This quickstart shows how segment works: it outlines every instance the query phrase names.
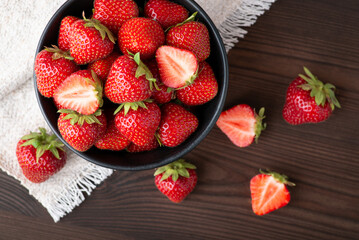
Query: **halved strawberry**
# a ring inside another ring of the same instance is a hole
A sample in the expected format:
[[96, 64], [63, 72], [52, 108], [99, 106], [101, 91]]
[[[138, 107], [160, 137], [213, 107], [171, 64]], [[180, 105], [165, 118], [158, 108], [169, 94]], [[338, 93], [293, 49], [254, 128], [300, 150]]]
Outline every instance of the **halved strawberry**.
[[289, 203], [290, 199], [290, 195], [286, 185], [291, 186], [295, 186], [295, 184], [288, 181], [287, 176], [279, 174], [274, 172], [270, 172], [266, 173], [260, 170], [261, 173], [253, 177], [250, 182], [250, 187], [252, 202], [252, 208], [254, 213], [258, 215], [263, 215], [280, 208], [285, 206]]
[[81, 70], [72, 74], [62, 82], [62, 84], [55, 90], [54, 96], [55, 104], [67, 109], [70, 109], [76, 111], [81, 114], [88, 115], [95, 113], [103, 103], [102, 96], [103, 92], [102, 88], [102, 84], [93, 71], [85, 70]]
[[196, 56], [190, 51], [174, 47], [168, 46], [162, 46], [157, 49], [156, 54], [156, 59], [158, 64], [160, 76], [163, 83], [167, 86], [173, 88], [180, 88], [191, 84], [197, 76], [198, 62]]
[[262, 124], [262, 120], [264, 119], [264, 108], [261, 108], [258, 114], [249, 106], [245, 104], [240, 104], [226, 111], [222, 112], [217, 122], [217, 125], [227, 136], [236, 146], [243, 147], [249, 146], [255, 139], [257, 141], [262, 130], [265, 130], [266, 124]]

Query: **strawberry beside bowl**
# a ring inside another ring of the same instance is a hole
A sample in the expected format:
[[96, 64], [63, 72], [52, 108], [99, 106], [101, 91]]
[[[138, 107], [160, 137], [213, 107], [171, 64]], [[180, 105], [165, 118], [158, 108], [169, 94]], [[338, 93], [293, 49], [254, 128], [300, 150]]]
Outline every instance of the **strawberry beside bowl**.
[[[39, 92], [37, 81], [39, 80], [34, 72], [34, 82], [36, 95], [40, 109], [46, 121], [51, 129], [64, 144], [71, 150], [84, 159], [98, 165], [109, 168], [119, 170], [143, 170], [155, 168], [172, 162], [180, 158], [195, 148], [207, 135], [215, 124], [222, 110], [227, 91], [228, 81], [228, 67], [226, 51], [219, 33], [212, 21], [202, 8], [193, 1], [189, 0], [173, 0], [172, 2], [179, 4], [186, 8], [190, 14], [197, 12], [196, 20], [204, 24], [208, 29], [210, 40], [210, 54], [206, 61], [212, 68], [218, 84], [218, 91], [216, 96], [210, 101], [202, 105], [191, 107], [191, 110], [198, 119], [198, 128], [186, 140], [176, 147], [160, 147], [150, 151], [135, 153], [131, 153], [125, 150], [121, 151], [101, 150], [94, 146], [85, 151], [78, 151], [65, 141], [58, 128], [58, 123], [59, 113], [52, 97], [46, 97]], [[83, 11], [86, 16], [91, 17], [93, 6], [93, 1], [87, 0], [70, 0], [63, 4], [53, 16], [45, 28], [38, 44], [36, 55], [42, 51], [45, 46], [57, 45], [59, 29], [62, 19], [67, 16], [74, 16], [82, 19]], [[146, 1], [135, 1], [140, 8], [144, 7]], [[104, 105], [111, 105], [107, 98]], [[118, 44], [115, 44], [114, 48], [119, 50]], [[80, 65], [81, 69], [86, 68], [86, 65]]]

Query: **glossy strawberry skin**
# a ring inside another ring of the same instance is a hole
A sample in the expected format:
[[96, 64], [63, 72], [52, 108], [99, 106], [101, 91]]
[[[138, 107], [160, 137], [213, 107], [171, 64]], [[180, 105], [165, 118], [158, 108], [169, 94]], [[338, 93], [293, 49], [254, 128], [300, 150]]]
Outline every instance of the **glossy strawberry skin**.
[[128, 139], [124, 137], [116, 127], [114, 119], [110, 119], [108, 125], [107, 129], [106, 129], [104, 134], [95, 142], [95, 146], [100, 149], [116, 151], [120, 151], [125, 149], [130, 143]]
[[136, 110], [130, 109], [126, 115], [124, 115], [124, 109], [118, 112], [115, 117], [115, 122], [118, 129], [121, 133], [125, 137], [135, 144], [139, 146], [144, 146], [152, 141], [161, 119], [161, 111], [157, 104], [153, 103], [145, 103], [147, 108], [140, 107]]
[[107, 78], [108, 75], [112, 65], [116, 59], [120, 56], [120, 54], [116, 52], [112, 52], [111, 54], [106, 57], [102, 59], [97, 60], [89, 64], [87, 68], [89, 70], [93, 70], [102, 81], [104, 83], [106, 82]]
[[135, 1], [131, 0], [94, 0], [94, 9], [93, 18], [101, 21], [101, 23], [105, 25], [111, 31], [115, 34], [117, 34], [120, 28], [126, 21], [139, 15], [139, 10], [137, 5]]
[[133, 143], [129, 143], [131, 144], [126, 148], [127, 151], [132, 153], [141, 152], [150, 151], [155, 149], [159, 147], [160, 146], [155, 136], [150, 142], [143, 146], [139, 146]]
[[191, 85], [176, 91], [177, 98], [184, 104], [190, 106], [201, 105], [208, 102], [214, 98], [217, 94], [218, 90], [218, 84], [212, 69], [210, 65], [206, 62], [201, 62], [199, 65], [199, 72], [198, 76]]
[[154, 79], [156, 79], [156, 83], [159, 89], [153, 88], [152, 91], [152, 97], [156, 103], [161, 104], [167, 103], [171, 101], [174, 97], [174, 95], [173, 91], [168, 91], [168, 87], [163, 84], [161, 80], [158, 68], [158, 65], [155, 59], [152, 60], [146, 63], [146, 65], [152, 74]]
[[159, 190], [161, 192], [165, 195], [173, 202], [178, 203], [182, 201], [190, 192], [192, 192], [195, 187], [198, 180], [197, 174], [196, 174], [195, 170], [191, 169], [188, 169], [189, 174], [189, 178], [187, 178], [180, 176], [179, 177], [175, 183], [172, 179], [172, 175], [166, 179], [161, 181], [162, 175], [164, 174], [160, 174], [156, 176], [155, 177], [155, 184]]
[[70, 35], [70, 51], [71, 55], [74, 59], [77, 64], [82, 65], [87, 64], [107, 56], [112, 52], [115, 44], [111, 42], [107, 36], [103, 40], [98, 30], [92, 27], [85, 27], [86, 21], [81, 19], [74, 22], [71, 27], [72, 31]]
[[199, 62], [203, 61], [209, 57], [210, 53], [210, 41], [209, 34], [208, 30], [204, 24], [196, 21], [190, 21], [180, 26], [174, 27], [169, 30], [166, 36], [166, 44], [179, 48], [185, 49], [193, 52], [196, 56]]
[[284, 119], [290, 124], [295, 125], [306, 123], [316, 123], [321, 122], [327, 119], [332, 114], [332, 110], [328, 102], [323, 106], [318, 106], [315, 101], [314, 97], [310, 97], [310, 91], [304, 90], [297, 86], [308, 83], [300, 77], [298, 77], [293, 81], [291, 82], [287, 90], [285, 103], [282, 114]]
[[60, 28], [59, 32], [58, 43], [59, 48], [64, 51], [69, 51], [70, 49], [70, 42], [71, 26], [75, 21], [79, 20], [79, 18], [72, 16], [65, 16], [67, 17], [63, 18], [60, 24]]
[[17, 144], [16, 151], [16, 155], [20, 166], [25, 177], [32, 182], [36, 183], [40, 183], [46, 181], [49, 177], [53, 175], [63, 168], [64, 165], [66, 164], [67, 158], [66, 152], [58, 149], [60, 158], [61, 159], [57, 159], [48, 149], [39, 159], [37, 163], [36, 158], [36, 149], [31, 145], [25, 146], [21, 146], [26, 140], [20, 140]]
[[[58, 119], [58, 128], [60, 133], [65, 141], [75, 149], [78, 151], [82, 152], [86, 151], [92, 147], [98, 139], [104, 132], [103, 127], [99, 127], [99, 123], [88, 124], [86, 121], [82, 126], [77, 123], [73, 125], [71, 124], [69, 119], [62, 120], [68, 114], [64, 113], [61, 113]], [[104, 120], [100, 120], [101, 123]]]
[[150, 0], [146, 3], [144, 11], [146, 17], [150, 18], [159, 22], [163, 28], [163, 29], [167, 29], [168, 28], [184, 21], [188, 18], [188, 10], [182, 6], [173, 2], [166, 0]]
[[147, 99], [151, 96], [151, 92], [148, 81], [144, 75], [137, 78], [135, 76], [136, 70], [138, 66], [133, 59], [126, 55], [122, 55], [116, 60], [112, 66], [107, 79], [105, 86], [105, 96], [110, 100], [115, 103], [119, 103], [132, 102], [142, 101]]
[[169, 147], [173, 147], [177, 146], [187, 139], [198, 127], [198, 120], [196, 116], [192, 113], [187, 110], [183, 107], [177, 104], [173, 103], [168, 103], [163, 105], [161, 109], [162, 117], [159, 127], [158, 131], [160, 140], [163, 145]]
[[159, 23], [153, 20], [148, 18], [139, 17], [137, 18], [133, 18], [124, 23], [120, 29], [118, 35], [118, 43], [121, 50], [123, 54], [128, 54], [128, 51], [134, 54], [139, 53], [142, 60], [150, 59], [150, 58], [154, 57], [157, 48], [164, 44], [165, 40], [165, 36], [164, 31]]
[[43, 50], [37, 54], [35, 62], [35, 66], [34, 68], [37, 79], [36, 81], [38, 89], [41, 94], [46, 97], [53, 97], [54, 92], [63, 81], [70, 75], [74, 72], [79, 70], [79, 67], [72, 61], [64, 58], [60, 58], [55, 60], [53, 58], [53, 53], [49, 52], [45, 50]]

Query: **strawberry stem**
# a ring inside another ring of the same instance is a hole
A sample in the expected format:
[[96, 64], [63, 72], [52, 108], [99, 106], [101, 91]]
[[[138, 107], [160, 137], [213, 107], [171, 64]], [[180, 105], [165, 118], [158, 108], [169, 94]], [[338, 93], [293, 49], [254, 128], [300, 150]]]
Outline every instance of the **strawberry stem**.
[[50, 45], [53, 47], [45, 47], [45, 50], [51, 53], [53, 53], [52, 58], [53, 60], [57, 60], [61, 58], [64, 58], [70, 60], [74, 60], [74, 59], [70, 54], [67, 50], [67, 52], [60, 49], [55, 45]]
[[85, 13], [83, 10], [83, 19], [84, 19], [86, 23], [83, 25], [86, 27], [90, 27], [94, 28], [99, 31], [99, 32], [103, 41], [106, 37], [107, 36], [111, 42], [115, 44], [116, 40], [112, 32], [98, 20], [96, 19], [90, 18], [92, 19], [88, 19], [85, 17]]
[[73, 125], [77, 124], [81, 126], [85, 123], [92, 124], [96, 123], [102, 125], [102, 123], [96, 118], [102, 114], [102, 110], [100, 109], [98, 109], [95, 113], [88, 115], [81, 114], [73, 110], [67, 109], [61, 109], [57, 111], [59, 112], [57, 113], [62, 113], [67, 114], [62, 120], [62, 121], [70, 119], [70, 124]]

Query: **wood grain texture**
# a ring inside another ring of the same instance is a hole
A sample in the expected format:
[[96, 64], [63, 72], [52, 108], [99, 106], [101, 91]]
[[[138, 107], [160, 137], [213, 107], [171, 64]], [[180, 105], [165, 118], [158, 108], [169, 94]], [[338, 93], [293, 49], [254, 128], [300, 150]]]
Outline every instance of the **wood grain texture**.
[[[197, 165], [199, 180], [196, 188], [182, 204], [173, 204], [157, 191], [154, 185], [153, 170], [138, 172], [117, 172], [97, 188], [87, 200], [55, 225], [46, 211], [17, 181], [1, 172], [0, 181], [0, 239], [236, 239], [359, 239], [359, 35], [359, 0], [336, 1], [332, 0], [278, 0], [257, 22], [229, 53], [230, 74], [228, 95], [224, 109], [240, 103], [246, 103], [258, 109], [263, 106], [266, 110], [268, 128], [264, 131], [258, 143], [242, 149], [235, 147], [216, 126], [204, 141], [185, 158]], [[314, 125], [289, 126], [283, 119], [281, 113], [288, 84], [301, 72], [305, 65], [321, 79], [337, 86], [337, 95], [343, 109], [337, 109], [326, 122]], [[298, 186], [290, 188], [292, 199], [289, 205], [270, 214], [260, 217], [252, 213], [250, 200], [249, 181], [261, 169], [269, 168], [286, 174]]]

